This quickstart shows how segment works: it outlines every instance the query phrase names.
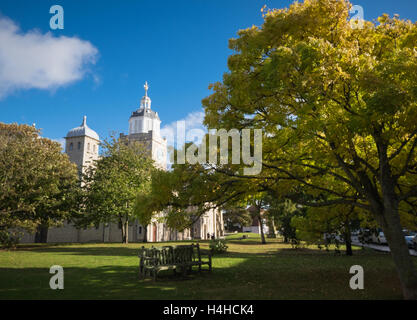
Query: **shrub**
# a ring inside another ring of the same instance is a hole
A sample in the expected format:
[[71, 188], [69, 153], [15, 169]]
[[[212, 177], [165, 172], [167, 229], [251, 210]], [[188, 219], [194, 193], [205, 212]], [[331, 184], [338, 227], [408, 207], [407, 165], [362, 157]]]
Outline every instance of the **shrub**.
[[227, 251], [228, 247], [226, 244], [225, 240], [220, 239], [216, 239], [211, 241], [209, 246], [212, 253], [214, 254], [219, 253], [223, 253]]
[[14, 248], [18, 244], [20, 239], [21, 233], [17, 232], [11, 232], [4, 230], [0, 230], [0, 246], [2, 246], [6, 248]]

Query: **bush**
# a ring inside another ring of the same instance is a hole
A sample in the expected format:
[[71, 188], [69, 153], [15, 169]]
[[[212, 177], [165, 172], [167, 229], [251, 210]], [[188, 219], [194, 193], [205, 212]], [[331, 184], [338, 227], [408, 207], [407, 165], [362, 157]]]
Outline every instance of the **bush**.
[[228, 247], [226, 244], [225, 240], [219, 239], [215, 240], [213, 240], [211, 241], [209, 246], [212, 253], [214, 254], [219, 253], [223, 253], [227, 251]]
[[331, 251], [330, 250], [330, 247], [333, 243], [335, 247], [335, 254], [339, 254], [341, 253], [340, 248], [340, 244], [342, 243], [342, 239], [343, 237], [334, 233], [325, 233], [323, 237], [324, 239], [324, 246], [327, 252]]
[[14, 248], [18, 244], [20, 239], [21, 233], [17, 232], [11, 232], [4, 230], [0, 230], [0, 245], [6, 248]]
[[290, 241], [292, 249], [295, 249], [304, 248], [304, 247], [300, 240], [296, 239], [297, 238], [294, 238], [290, 239]]

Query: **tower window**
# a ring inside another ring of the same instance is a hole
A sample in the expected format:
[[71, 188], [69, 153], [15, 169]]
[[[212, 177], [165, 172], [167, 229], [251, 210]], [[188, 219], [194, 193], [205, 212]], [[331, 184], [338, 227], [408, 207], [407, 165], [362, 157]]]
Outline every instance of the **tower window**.
[[96, 145], [94, 143], [93, 147], [93, 151], [96, 152]]
[[78, 142], [78, 150], [82, 149], [81, 148], [81, 142]]
[[88, 143], [87, 145], [87, 149], [89, 152], [90, 148], [90, 143]]
[[70, 151], [74, 150], [73, 149], [73, 143], [70, 143], [69, 148]]

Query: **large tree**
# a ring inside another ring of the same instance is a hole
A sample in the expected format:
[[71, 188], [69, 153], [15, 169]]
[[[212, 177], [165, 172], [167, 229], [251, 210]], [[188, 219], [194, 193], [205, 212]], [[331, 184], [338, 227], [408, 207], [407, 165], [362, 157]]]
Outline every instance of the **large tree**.
[[263, 171], [254, 180], [280, 194], [296, 194], [301, 192], [312, 195], [311, 200], [301, 203], [312, 206], [341, 205], [354, 206], [370, 212], [385, 233], [402, 286], [404, 298], [417, 299], [417, 273], [409, 254], [402, 231], [401, 214], [415, 214], [417, 197], [417, 158], [415, 152], [417, 135], [417, 24], [384, 14], [376, 22], [362, 21], [362, 25], [352, 25], [349, 18], [350, 2], [337, 0], [306, 0], [302, 3], [296, 2], [286, 9], [270, 10], [265, 14], [263, 25], [239, 31], [239, 38], [230, 40], [229, 47], [236, 52], [228, 60], [229, 72], [224, 74], [223, 81], [212, 85], [213, 94], [203, 100], [205, 111], [205, 124], [212, 128], [264, 128], [263, 153]]
[[102, 146], [103, 154], [92, 166], [87, 169], [82, 178], [82, 186], [84, 199], [83, 204], [84, 209], [78, 220], [78, 226], [88, 226], [97, 225], [100, 223], [116, 223], [121, 227], [122, 243], [128, 243], [128, 233], [129, 223], [136, 219], [134, 212], [134, 203], [138, 193], [145, 192], [150, 186], [150, 182], [151, 174], [154, 169], [153, 162], [149, 155], [149, 151], [144, 144], [112, 138], [110, 141], [103, 141]]
[[77, 211], [78, 206], [77, 197], [78, 179], [76, 166], [70, 162], [66, 154], [63, 154], [61, 145], [54, 141], [41, 137], [39, 130], [32, 126], [0, 123], [0, 231], [7, 232], [16, 228], [23, 228], [29, 231], [36, 231], [35, 242], [46, 242], [48, 227], [58, 225], [68, 218]]

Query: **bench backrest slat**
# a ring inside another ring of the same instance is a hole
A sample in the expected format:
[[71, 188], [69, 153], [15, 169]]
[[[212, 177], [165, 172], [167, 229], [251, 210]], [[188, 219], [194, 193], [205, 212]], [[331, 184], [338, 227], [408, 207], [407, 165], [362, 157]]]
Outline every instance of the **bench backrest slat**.
[[189, 245], [165, 246], [157, 248], [153, 247], [149, 248], [142, 247], [139, 252], [139, 258], [154, 258], [153, 260], [145, 259], [144, 264], [153, 266], [162, 265], [188, 264], [186, 263], [201, 261], [201, 255], [200, 251], [199, 244], [193, 244]]

